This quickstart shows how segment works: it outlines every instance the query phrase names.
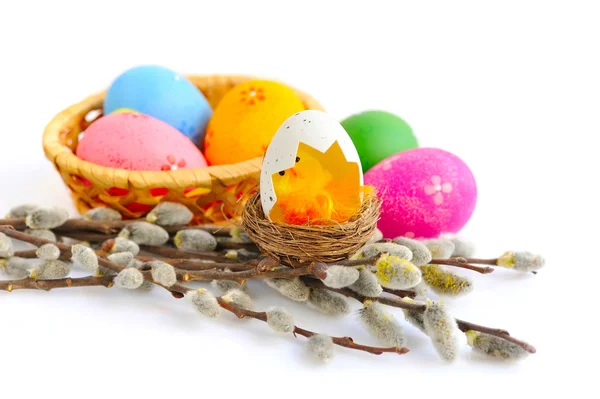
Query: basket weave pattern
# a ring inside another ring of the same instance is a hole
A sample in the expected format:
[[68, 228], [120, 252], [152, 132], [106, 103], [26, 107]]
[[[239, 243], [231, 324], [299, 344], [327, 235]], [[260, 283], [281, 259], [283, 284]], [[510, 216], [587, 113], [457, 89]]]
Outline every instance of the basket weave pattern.
[[[165, 201], [179, 202], [187, 206], [195, 215], [194, 224], [217, 224], [232, 220], [239, 220], [246, 199], [257, 190], [262, 157], [235, 164], [214, 166], [196, 169], [185, 169], [170, 171], [134, 171], [104, 167], [81, 160], [75, 154], [79, 135], [94, 120], [101, 116], [104, 92], [91, 96], [59, 113], [46, 127], [43, 138], [44, 151], [48, 159], [52, 161], [65, 183], [69, 188], [77, 210], [82, 213], [99, 206], [107, 206], [117, 210], [126, 218], [141, 218], [160, 202]], [[233, 87], [254, 78], [245, 76], [232, 76], [213, 75], [209, 76], [188, 76], [189, 80], [200, 89], [214, 109], [223, 96]], [[295, 90], [305, 104], [306, 109], [322, 109], [321, 105], [305, 93]]]

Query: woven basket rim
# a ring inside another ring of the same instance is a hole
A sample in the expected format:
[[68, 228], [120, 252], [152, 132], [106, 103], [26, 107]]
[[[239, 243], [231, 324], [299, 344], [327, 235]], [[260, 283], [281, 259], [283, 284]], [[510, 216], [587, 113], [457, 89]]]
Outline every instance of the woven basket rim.
[[[73, 120], [80, 119], [93, 110], [101, 108], [106, 90], [89, 96], [83, 100], [66, 108], [56, 115], [45, 127], [43, 135], [43, 146], [46, 157], [60, 170], [65, 169], [76, 172], [100, 187], [122, 187], [155, 188], [162, 187], [170, 189], [182, 189], [194, 186], [206, 186], [208, 181], [218, 180], [227, 182], [236, 180], [260, 172], [262, 157], [234, 164], [208, 166], [203, 168], [183, 169], [171, 171], [139, 171], [106, 167], [85, 161], [76, 156], [71, 149], [61, 143], [61, 135], [70, 125]], [[186, 77], [193, 83], [206, 80], [242, 82], [258, 78], [252, 76], [240, 75], [187, 75]], [[311, 96], [306, 93], [292, 87], [304, 103], [307, 109], [314, 109], [323, 110], [322, 106]]]

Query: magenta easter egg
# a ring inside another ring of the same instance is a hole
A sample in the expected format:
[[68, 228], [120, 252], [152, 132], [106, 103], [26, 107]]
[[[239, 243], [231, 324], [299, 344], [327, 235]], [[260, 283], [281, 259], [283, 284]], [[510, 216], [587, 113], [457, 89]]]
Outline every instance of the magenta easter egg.
[[381, 219], [378, 223], [378, 227], [387, 239], [404, 236], [411, 238], [430, 238], [437, 237], [442, 233], [456, 233], [467, 223], [475, 207], [477, 196], [476, 182], [472, 173], [466, 164], [458, 157], [446, 151], [433, 148], [417, 148], [402, 152], [387, 158], [370, 169], [364, 176], [365, 183], [375, 187], [383, 201]]
[[108, 167], [133, 170], [173, 170], [185, 168], [199, 168], [207, 166], [206, 162], [202, 154], [191, 140], [170, 125], [155, 118], [143, 114], [129, 113], [114, 113], [105, 116], [92, 123], [85, 131], [77, 147], [76, 154], [79, 158], [92, 163]]

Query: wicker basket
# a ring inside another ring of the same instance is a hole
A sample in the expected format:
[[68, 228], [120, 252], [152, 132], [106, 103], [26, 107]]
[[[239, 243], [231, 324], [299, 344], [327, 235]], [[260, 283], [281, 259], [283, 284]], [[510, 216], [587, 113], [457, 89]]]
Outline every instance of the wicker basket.
[[[77, 209], [82, 214], [95, 207], [107, 206], [117, 210], [126, 218], [138, 218], [143, 216], [159, 202], [169, 201], [183, 203], [195, 214], [195, 224], [218, 224], [239, 219], [246, 199], [257, 188], [262, 158], [257, 158], [236, 164], [170, 171], [134, 171], [104, 167], [81, 160], [74, 153], [78, 143], [79, 134], [94, 120], [101, 116], [104, 93], [99, 93], [71, 106], [57, 115], [46, 127], [43, 138], [44, 151], [48, 159], [53, 162], [69, 189]], [[255, 78], [244, 76], [229, 76], [214, 75], [187, 77], [203, 92], [213, 109], [228, 90], [239, 84]], [[297, 90], [307, 109], [322, 109], [321, 105], [309, 95]]]

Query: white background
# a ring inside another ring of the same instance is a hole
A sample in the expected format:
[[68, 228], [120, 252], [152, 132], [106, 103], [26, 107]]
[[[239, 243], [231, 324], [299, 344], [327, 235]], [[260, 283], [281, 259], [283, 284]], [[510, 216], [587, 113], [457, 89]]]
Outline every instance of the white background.
[[[387, 354], [376, 356], [337, 348], [335, 360], [324, 367], [311, 362], [305, 353], [305, 339], [278, 337], [258, 321], [238, 321], [226, 314], [217, 322], [197, 317], [189, 305], [158, 289], [148, 295], [100, 288], [60, 290], [49, 292], [0, 292], [0, 388], [3, 397], [30, 397], [44, 393], [64, 397], [233, 396], [237, 393], [274, 397], [497, 397], [571, 393], [569, 397], [591, 397], [592, 370], [597, 370], [597, 300], [589, 286], [598, 289], [598, 158], [597, 139], [600, 129], [600, 16], [596, 1], [349, 2], [304, 1], [182, 2], [172, 0], [155, 2], [2, 2], [0, 6], [0, 214], [23, 201], [61, 205], [73, 210], [66, 188], [42, 153], [41, 131], [56, 112], [94, 92], [104, 89], [122, 70], [139, 64], [158, 63], [186, 73], [243, 73], [281, 80], [315, 95], [337, 119], [368, 109], [384, 109], [401, 115], [412, 126], [422, 146], [436, 146], [458, 154], [472, 169], [478, 182], [479, 198], [475, 213], [463, 232], [478, 244], [478, 256], [497, 256], [509, 248], [544, 253], [548, 267], [536, 276], [499, 271], [489, 276], [473, 275], [477, 290], [467, 297], [449, 301], [455, 316], [481, 324], [505, 328], [538, 347], [538, 353], [519, 363], [510, 364], [474, 358], [467, 347], [455, 365], [442, 364], [424, 336], [407, 326], [411, 352], [403, 357]], [[300, 326], [333, 334], [353, 336], [357, 341], [375, 344], [352, 317], [338, 320], [324, 317], [252, 284], [251, 291], [260, 310], [279, 302], [294, 313]]]

